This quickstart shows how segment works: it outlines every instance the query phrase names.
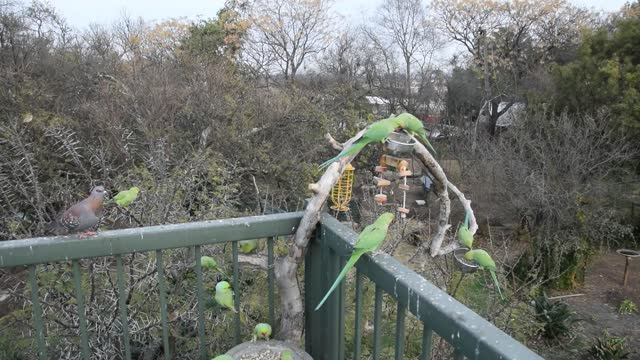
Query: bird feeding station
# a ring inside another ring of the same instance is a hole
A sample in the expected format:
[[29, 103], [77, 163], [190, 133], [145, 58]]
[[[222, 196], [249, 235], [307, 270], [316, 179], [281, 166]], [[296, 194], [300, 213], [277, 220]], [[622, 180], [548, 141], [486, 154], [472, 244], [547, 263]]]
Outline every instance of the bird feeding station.
[[455, 263], [462, 273], [473, 273], [477, 271], [479, 267], [475, 263], [467, 261], [464, 257], [464, 254], [470, 250], [469, 248], [463, 247], [454, 250], [453, 255]]
[[625, 265], [623, 277], [623, 287], [626, 287], [628, 279], [629, 271], [629, 267], [630, 259], [636, 257], [640, 257], [640, 251], [638, 251], [627, 249], [619, 249], [615, 251], [620, 255], [625, 256]]
[[344, 212], [348, 211], [349, 209], [348, 205], [352, 197], [352, 189], [354, 178], [354, 174], [355, 168], [351, 164], [347, 164], [344, 171], [342, 175], [338, 181], [331, 190], [330, 197], [332, 204], [330, 208], [337, 211]]
[[393, 167], [397, 170], [397, 174], [401, 179], [401, 183], [398, 187], [403, 193], [401, 206], [397, 207], [397, 211], [401, 213], [401, 217], [405, 218], [410, 211], [407, 205], [407, 192], [410, 188], [407, 182], [407, 177], [413, 174], [408, 168], [410, 159], [406, 159], [398, 157], [409, 154], [413, 151], [413, 147], [415, 140], [410, 136], [404, 133], [398, 132], [394, 132], [385, 140], [385, 148], [390, 155], [383, 155], [380, 160], [380, 165], [375, 168], [376, 175], [374, 179], [378, 188], [378, 192], [374, 197], [375, 203], [383, 204], [387, 202], [387, 196], [383, 190], [391, 185], [391, 180], [383, 178], [383, 174], [387, 171], [388, 166]]

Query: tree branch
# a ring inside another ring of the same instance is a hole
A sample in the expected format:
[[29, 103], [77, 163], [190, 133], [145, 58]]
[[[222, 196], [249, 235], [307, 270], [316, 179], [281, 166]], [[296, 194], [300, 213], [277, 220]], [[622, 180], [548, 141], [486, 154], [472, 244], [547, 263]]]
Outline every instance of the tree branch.
[[[283, 339], [291, 341], [298, 341], [302, 338], [304, 325], [304, 310], [301, 292], [296, 276], [298, 266], [304, 259], [304, 255], [307, 249], [311, 235], [320, 219], [321, 211], [329, 195], [331, 189], [339, 179], [346, 166], [360, 152], [343, 157], [331, 164], [314, 187], [314, 192], [306, 208], [302, 219], [293, 237], [293, 241], [289, 248], [289, 254], [275, 263], [275, 273], [281, 300], [281, 327], [278, 336]], [[345, 143], [343, 147], [348, 147], [361, 137], [366, 127]]]

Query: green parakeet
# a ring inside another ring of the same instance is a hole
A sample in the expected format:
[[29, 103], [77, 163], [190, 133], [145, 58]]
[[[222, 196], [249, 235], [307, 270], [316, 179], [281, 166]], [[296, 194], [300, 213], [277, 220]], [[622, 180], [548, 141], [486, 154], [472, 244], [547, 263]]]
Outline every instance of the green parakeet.
[[128, 206], [135, 201], [137, 197], [139, 192], [139, 188], [137, 187], [131, 187], [130, 189], [125, 191], [121, 191], [113, 197], [113, 201], [118, 205], [122, 207], [126, 207]]
[[201, 267], [206, 269], [209, 270], [213, 270], [229, 276], [229, 274], [221, 269], [218, 265], [215, 259], [212, 258], [208, 256], [201, 256], [200, 263], [201, 261]]
[[212, 258], [208, 256], [201, 256], [200, 263], [201, 261], [201, 267], [202, 267], [209, 270], [213, 270], [217, 269], [217, 262]]
[[284, 350], [280, 355], [280, 360], [293, 360], [293, 355], [291, 351], [289, 350]]
[[252, 252], [257, 249], [258, 241], [259, 240], [253, 239], [251, 240], [245, 240], [239, 241], [239, 251], [245, 254], [248, 254]]
[[319, 166], [321, 170], [342, 157], [355, 153], [363, 148], [368, 144], [374, 142], [382, 142], [399, 126], [394, 117], [386, 119], [380, 120], [370, 125], [364, 133], [361, 138], [356, 141], [348, 148], [344, 149], [336, 156], [326, 161]]
[[485, 250], [478, 249], [474, 250], [471, 250], [465, 253], [464, 258], [467, 260], [473, 261], [482, 269], [489, 271], [500, 296], [504, 300], [497, 278], [495, 274], [496, 267], [495, 263], [489, 254]]
[[376, 250], [380, 244], [384, 241], [389, 226], [393, 220], [394, 216], [392, 213], [385, 213], [380, 215], [376, 221], [365, 228], [359, 236], [351, 256], [333, 284], [327, 293], [315, 309], [316, 311], [320, 308], [337, 286], [343, 279], [351, 268], [355, 265], [358, 260], [364, 253]]
[[270, 337], [272, 333], [272, 329], [270, 325], [266, 323], [260, 323], [255, 326], [253, 334], [254, 335], [254, 339], [263, 339], [268, 340]]
[[221, 281], [216, 284], [214, 300], [223, 307], [229, 309], [235, 313], [237, 312], [235, 308], [234, 301], [233, 292], [231, 289], [231, 285], [226, 281]]
[[470, 231], [468, 226], [469, 216], [470, 214], [468, 210], [465, 215], [465, 219], [463, 223], [459, 226], [457, 235], [459, 243], [463, 246], [468, 247], [466, 248], [472, 249], [473, 239], [473, 235]]
[[403, 129], [410, 133], [421, 141], [435, 154], [437, 153], [428, 140], [426, 134], [422, 121], [412, 115], [408, 113], [403, 113], [395, 117], [396, 123]]
[[216, 356], [216, 357], [211, 360], [234, 360], [234, 358], [228, 355], [224, 354], [222, 355]]

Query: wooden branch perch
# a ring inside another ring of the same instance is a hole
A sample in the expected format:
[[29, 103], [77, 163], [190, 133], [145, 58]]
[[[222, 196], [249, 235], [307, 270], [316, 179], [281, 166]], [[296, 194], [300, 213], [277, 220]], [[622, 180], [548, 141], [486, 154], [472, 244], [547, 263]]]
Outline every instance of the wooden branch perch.
[[[289, 249], [288, 255], [276, 261], [275, 272], [281, 300], [281, 325], [278, 337], [290, 341], [296, 342], [302, 338], [304, 325], [304, 310], [300, 288], [296, 276], [298, 265], [303, 262], [305, 253], [307, 249], [311, 235], [320, 219], [321, 212], [332, 188], [340, 178], [346, 166], [359, 153], [356, 153], [343, 157], [331, 164], [317, 183], [312, 186], [313, 194], [306, 208]], [[341, 146], [334, 138], [329, 135], [325, 137], [336, 150], [349, 147], [360, 138], [366, 129], [365, 128]]]
[[438, 217], [438, 226], [436, 231], [432, 238], [430, 252], [432, 258], [439, 254], [440, 248], [444, 239], [446, 232], [451, 226], [448, 222], [450, 213], [450, 201], [447, 190], [448, 180], [440, 165], [422, 143], [417, 140], [414, 146], [414, 153], [418, 158], [434, 177], [434, 182], [435, 192], [440, 202], [440, 207]]
[[440, 255], [444, 255], [453, 251], [459, 247], [458, 242], [455, 240], [444, 248], [442, 247], [447, 231], [451, 226], [449, 223], [450, 211], [450, 201], [448, 193], [449, 188], [456, 195], [466, 211], [470, 211], [469, 222], [469, 228], [474, 235], [478, 228], [474, 213], [470, 205], [471, 201], [466, 199], [463, 193], [447, 179], [446, 175], [440, 165], [422, 143], [417, 140], [414, 146], [414, 153], [422, 163], [434, 177], [434, 182], [435, 192], [440, 202], [440, 207], [438, 217], [438, 226], [431, 241], [430, 254], [433, 257]]
[[330, 144], [335, 150], [340, 151], [344, 149], [343, 145], [338, 142], [328, 133], [323, 137], [330, 143]]

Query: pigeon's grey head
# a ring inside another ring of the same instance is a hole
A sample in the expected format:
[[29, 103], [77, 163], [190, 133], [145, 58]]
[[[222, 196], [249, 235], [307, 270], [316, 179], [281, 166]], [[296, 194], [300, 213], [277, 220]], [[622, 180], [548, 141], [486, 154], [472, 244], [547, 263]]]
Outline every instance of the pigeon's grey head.
[[92, 189], [91, 194], [91, 196], [96, 197], [102, 198], [106, 195], [106, 191], [104, 187], [105, 186], [96, 186]]

